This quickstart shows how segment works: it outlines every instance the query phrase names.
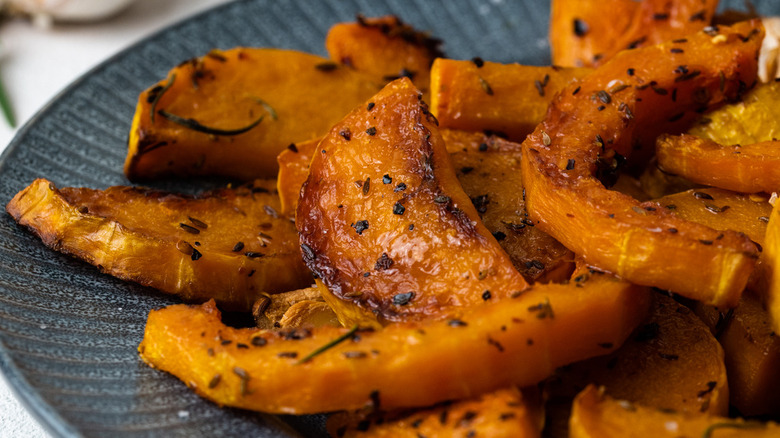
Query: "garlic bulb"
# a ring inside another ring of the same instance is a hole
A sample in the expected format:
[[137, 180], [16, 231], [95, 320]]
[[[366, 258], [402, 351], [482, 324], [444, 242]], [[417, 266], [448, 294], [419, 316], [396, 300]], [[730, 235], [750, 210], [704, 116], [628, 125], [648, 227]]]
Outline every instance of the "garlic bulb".
[[4, 4], [13, 11], [32, 15], [38, 24], [46, 24], [46, 20], [65, 21], [91, 21], [103, 19], [117, 13], [130, 4], [134, 0], [5, 0]]

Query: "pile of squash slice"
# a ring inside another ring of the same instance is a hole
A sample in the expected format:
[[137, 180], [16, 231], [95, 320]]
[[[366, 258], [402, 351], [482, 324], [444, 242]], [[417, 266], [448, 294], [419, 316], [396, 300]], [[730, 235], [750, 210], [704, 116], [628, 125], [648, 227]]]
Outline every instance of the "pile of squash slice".
[[[194, 197], [135, 187], [61, 188], [41, 177], [19, 192], [7, 205], [8, 212], [49, 246], [98, 267], [102, 272], [177, 296], [187, 303], [151, 311], [138, 352], [148, 365], [178, 377], [200, 395], [220, 405], [281, 414], [331, 413], [327, 428], [333, 436], [679, 437], [777, 436], [780, 411], [780, 340], [780, 220], [778, 154], [780, 83], [757, 80], [765, 31], [760, 18], [715, 26], [715, 0], [607, 1], [615, 15], [605, 14], [605, 1], [553, 0], [550, 30], [554, 66], [541, 67], [443, 58], [438, 40], [389, 15], [334, 25], [325, 41], [331, 59], [287, 50], [239, 47], [184, 62], [139, 96], [123, 171], [132, 182], [171, 176], [222, 176], [234, 183]], [[236, 328], [223, 322], [221, 311], [252, 313], [258, 327]]]

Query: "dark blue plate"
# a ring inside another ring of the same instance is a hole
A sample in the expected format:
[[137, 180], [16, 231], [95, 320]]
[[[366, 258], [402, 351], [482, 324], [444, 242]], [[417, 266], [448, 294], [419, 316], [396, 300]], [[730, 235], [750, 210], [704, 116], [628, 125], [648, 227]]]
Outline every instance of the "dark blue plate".
[[[37, 239], [16, 225], [8, 215], [0, 215], [0, 368], [22, 401], [54, 436], [220, 436], [224, 437], [324, 436], [323, 416], [279, 417], [219, 408], [195, 395], [175, 378], [147, 367], [139, 360], [135, 349], [141, 340], [148, 310], [177, 302], [173, 298], [101, 274], [93, 267], [46, 249]], [[122, 173], [128, 132], [138, 93], [165, 76], [170, 67], [215, 48], [225, 49], [240, 45], [296, 49], [324, 55], [323, 41], [328, 28], [335, 22], [353, 20], [356, 13], [368, 15], [393, 14], [445, 41], [444, 50], [450, 57], [464, 59], [478, 56], [491, 61], [545, 64], [550, 62], [546, 37], [549, 6], [545, 0], [389, 0], [243, 0], [218, 7], [165, 30], [112, 57], [67, 88], [26, 125], [0, 157], [0, 200], [5, 203], [37, 177], [46, 177], [59, 186], [85, 186], [97, 188], [128, 184]], [[208, 184], [169, 180], [154, 185], [161, 189], [188, 191]], [[778, 0], [752, 1], [764, 14], [780, 13]], [[723, 2], [742, 8], [742, 0]]]

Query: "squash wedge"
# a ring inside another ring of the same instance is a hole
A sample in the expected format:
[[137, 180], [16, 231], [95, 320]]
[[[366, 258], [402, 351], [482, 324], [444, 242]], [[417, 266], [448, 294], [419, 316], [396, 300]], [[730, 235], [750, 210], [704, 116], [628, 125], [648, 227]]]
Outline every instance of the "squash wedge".
[[780, 333], [780, 203], [775, 202], [769, 220], [766, 231], [764, 243], [764, 250], [762, 256], [762, 268], [760, 271], [762, 275], [761, 281], [762, 286], [761, 291], [763, 295], [764, 302], [771, 318], [771, 325], [775, 333]]
[[532, 66], [486, 62], [476, 59], [472, 61], [441, 59], [435, 61], [431, 69], [431, 111], [436, 115], [442, 128], [476, 131], [488, 130], [503, 134], [514, 141], [522, 141], [544, 117], [548, 106], [555, 95], [569, 83], [590, 73], [591, 69], [584, 69]]
[[556, 379], [551, 379], [550, 389], [553, 393], [571, 397], [590, 383], [603, 387], [609, 396], [655, 408], [690, 413], [707, 413], [715, 415], [727, 415], [729, 404], [729, 381], [722, 348], [709, 329], [691, 310], [667, 296], [655, 293], [649, 317], [641, 323], [632, 336], [617, 350], [607, 355], [594, 358], [562, 368], [556, 375], [561, 380], [553, 386]]
[[710, 23], [718, 4], [718, 0], [646, 0], [636, 1], [614, 0], [553, 0], [551, 4], [551, 12], [549, 36], [552, 53], [552, 63], [556, 65], [576, 67], [590, 67], [602, 65], [620, 51], [651, 45], [677, 38], [681, 38], [702, 29]]
[[554, 284], [538, 285], [516, 298], [463, 309], [448, 319], [392, 324], [378, 330], [358, 331], [344, 328], [320, 327], [293, 336], [252, 328], [234, 329], [221, 323], [220, 314], [213, 302], [201, 306], [177, 305], [151, 311], [139, 351], [142, 359], [151, 366], [175, 375], [202, 396], [218, 404], [266, 412], [298, 414], [360, 409], [366, 406], [388, 410], [400, 408], [430, 406], [438, 402], [472, 397], [512, 385], [529, 386], [537, 383], [562, 365], [609, 352], [621, 344], [647, 312], [650, 300], [648, 290], [606, 275], [595, 275], [578, 286]]
[[301, 191], [296, 218], [305, 263], [338, 299], [361, 310], [367, 319], [375, 319], [380, 323], [443, 316], [454, 306], [472, 306], [516, 295], [529, 287], [494, 237], [483, 225], [474, 206], [459, 184], [434, 118], [410, 80], [403, 78], [390, 83], [367, 104], [360, 105], [332, 129], [319, 144], [311, 164], [308, 178]]
[[[685, 39], [623, 52], [577, 84], [572, 84], [554, 100], [546, 118], [523, 143], [523, 181], [526, 188], [526, 207], [540, 227], [590, 263], [635, 283], [669, 289], [687, 297], [730, 308], [736, 305], [755, 264], [757, 249], [748, 238], [730, 231], [719, 231], [680, 219], [653, 203], [641, 204], [632, 198], [606, 189], [599, 179], [610, 180], [621, 161], [620, 156], [628, 156], [632, 149], [632, 133], [639, 124], [649, 124], [737, 96], [755, 81], [756, 57], [763, 33], [758, 20], [698, 33]], [[687, 64], [686, 73], [678, 68]]]
[[352, 108], [375, 93], [381, 86], [369, 76], [339, 65], [318, 56], [287, 50], [256, 48], [237, 48], [225, 51], [213, 51], [205, 56], [183, 63], [171, 70], [167, 78], [140, 94], [130, 133], [128, 151], [124, 166], [125, 175], [132, 181], [147, 180], [164, 176], [218, 175], [243, 180], [275, 177], [278, 169], [275, 158], [287, 145], [322, 135]]
[[395, 16], [369, 17], [358, 15], [356, 22], [335, 24], [329, 30], [325, 40], [325, 46], [330, 58], [336, 62], [374, 76], [376, 81], [381, 83], [391, 81], [403, 76], [410, 78], [419, 89], [425, 93], [429, 87], [431, 65], [436, 58], [445, 56], [440, 50], [441, 40], [432, 37], [426, 33], [418, 31]]
[[759, 299], [749, 294], [745, 294], [737, 307], [733, 310], [728, 321], [720, 334], [719, 339], [726, 355], [726, 361], [732, 405], [743, 415], [749, 416], [766, 415], [780, 415], [780, 375], [777, 371], [780, 367], [780, 340], [773, 329], [770, 315], [763, 307]]
[[541, 396], [536, 388], [521, 390], [515, 387], [502, 389], [471, 399], [442, 404], [426, 409], [414, 411], [399, 411], [388, 413], [344, 413], [331, 416], [328, 420], [328, 430], [334, 438], [387, 438], [452, 437], [539, 438], [544, 420]]
[[102, 191], [82, 188], [57, 188], [46, 179], [37, 179], [9, 202], [6, 209], [17, 222], [31, 230], [49, 247], [97, 266], [102, 272], [176, 295], [189, 302], [204, 302], [212, 298], [229, 310], [250, 311], [253, 302], [264, 293], [282, 292], [311, 284], [311, 275], [303, 264], [297, 243], [297, 235], [293, 223], [277, 216], [278, 201], [271, 181], [258, 181], [253, 185], [214, 191], [194, 198], [145, 189], [128, 187], [112, 187]]
[[771, 141], [742, 145], [722, 145], [713, 141], [683, 134], [679, 136], [664, 135], [658, 138], [656, 145], [656, 152], [659, 166], [663, 171], [682, 176], [697, 183], [744, 193], [769, 192], [780, 190], [780, 141]]
[[591, 384], [580, 393], [575, 400], [570, 421], [570, 438], [643, 438], [647, 437], [668, 438], [766, 438], [777, 437], [780, 433], [780, 426], [772, 422], [761, 423], [710, 415], [678, 413], [655, 409], [611, 398]]

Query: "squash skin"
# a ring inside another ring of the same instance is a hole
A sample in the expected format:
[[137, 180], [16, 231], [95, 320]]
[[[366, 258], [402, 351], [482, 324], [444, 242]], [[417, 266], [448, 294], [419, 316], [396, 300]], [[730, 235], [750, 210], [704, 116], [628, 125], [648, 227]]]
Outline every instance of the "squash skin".
[[419, 93], [406, 77], [391, 83], [370, 100], [375, 106], [361, 105], [334, 127], [320, 143], [311, 164], [309, 176], [301, 191], [296, 220], [305, 262], [337, 298], [362, 310], [366, 316], [379, 322], [412, 320], [444, 315], [451, 306], [472, 306], [512, 296], [529, 287], [493, 236], [482, 223], [474, 206], [459, 184], [434, 118], [428, 111]]
[[[780, 432], [780, 426], [773, 422], [761, 423], [752, 422], [748, 423], [741, 419], [733, 419], [725, 417], [667, 412], [611, 398], [591, 384], [581, 392], [575, 400], [570, 421], [570, 438], [643, 438], [647, 437], [670, 438], [691, 438], [708, 437], [727, 438], [732, 437], [765, 438], [777, 437]], [[711, 434], [704, 433], [712, 426]]]
[[679, 136], [664, 135], [658, 138], [656, 145], [656, 152], [659, 166], [663, 171], [682, 176], [696, 183], [712, 186], [743, 193], [770, 192], [780, 190], [780, 141], [771, 141], [742, 145], [722, 145], [710, 140], [684, 134]]
[[679, 0], [672, 2], [665, 0], [647, 0], [637, 1], [615, 0], [553, 0], [551, 4], [550, 30], [549, 35], [552, 54], [552, 64], [571, 67], [594, 67], [602, 65], [620, 51], [640, 47], [656, 44], [669, 40], [683, 37], [700, 30], [710, 24], [718, 3], [718, 0]]
[[[124, 167], [125, 175], [133, 182], [168, 176], [218, 175], [243, 180], [275, 177], [278, 168], [275, 158], [287, 145], [322, 135], [351, 109], [375, 93], [382, 86], [367, 75], [335, 65], [326, 59], [313, 55], [287, 50], [251, 48], [237, 48], [225, 51], [220, 51], [183, 63], [171, 70], [167, 79], [140, 94], [130, 133], [128, 151]], [[154, 110], [164, 110], [185, 118], [192, 118], [204, 125], [224, 129], [241, 129], [264, 115], [262, 123], [242, 134], [229, 136], [210, 135], [184, 128], [156, 113], [153, 122], [150, 112], [156, 95], [160, 97]], [[273, 108], [278, 116], [275, 121], [270, 111], [256, 100], [261, 99]], [[161, 92], [162, 86], [173, 80], [175, 74], [175, 80], [167, 91]]]
[[516, 141], [522, 141], [544, 117], [548, 106], [556, 94], [568, 84], [587, 75], [592, 70], [568, 68], [532, 66], [483, 62], [481, 68], [471, 61], [440, 59], [434, 61], [431, 71], [431, 111], [436, 115], [442, 128], [476, 131], [488, 130], [501, 133]]
[[[191, 302], [205, 302], [213, 297], [228, 310], [249, 311], [254, 301], [264, 293], [281, 292], [310, 284], [311, 276], [301, 260], [294, 226], [286, 219], [272, 217], [268, 212], [279, 207], [271, 182], [258, 181], [254, 186], [213, 191], [195, 199], [152, 190], [126, 187], [112, 187], [104, 191], [88, 189], [66, 188], [59, 190], [49, 181], [39, 178], [15, 196], [6, 207], [15, 220], [38, 236], [46, 246], [97, 266], [102, 272], [174, 295]], [[232, 251], [238, 240], [246, 243], [241, 251]], [[247, 252], [263, 253], [262, 257], [248, 257]], [[261, 232], [269, 239], [264, 243], [256, 236]]]
[[358, 15], [357, 22], [335, 24], [329, 30], [325, 40], [325, 46], [330, 58], [337, 62], [374, 76], [377, 82], [384, 83], [395, 79], [406, 74], [419, 89], [425, 93], [429, 87], [431, 65], [436, 58], [445, 56], [439, 48], [441, 41], [415, 29], [402, 21], [397, 16], [365, 17]]
[[724, 362], [724, 351], [707, 326], [691, 310], [667, 296], [657, 293], [653, 297], [653, 304], [649, 315], [619, 349], [607, 355], [597, 357], [565, 367], [557, 373], [560, 383], [553, 379], [549, 387], [554, 394], [559, 393], [570, 398], [589, 383], [605, 388], [606, 393], [611, 397], [655, 408], [697, 414], [728, 415], [730, 382]]
[[[727, 231], [721, 232], [677, 218], [654, 203], [640, 204], [632, 198], [606, 189], [595, 176], [601, 163], [614, 164], [614, 154], [630, 155], [633, 129], [640, 123], [651, 124], [687, 110], [701, 108], [701, 96], [709, 96], [709, 104], [735, 97], [755, 79], [757, 54], [763, 32], [758, 20], [720, 29], [717, 36], [702, 32], [688, 37], [685, 43], [675, 42], [623, 52], [575, 86], [571, 85], [555, 99], [545, 120], [523, 144], [523, 180], [526, 187], [526, 205], [533, 219], [539, 220], [540, 227], [590, 263], [635, 283], [669, 289], [687, 297], [726, 307], [735, 307], [753, 269], [758, 254], [755, 245], [742, 235]], [[627, 87], [609, 94], [605, 90], [616, 77]], [[675, 70], [681, 64], [697, 67], [681, 80]], [[667, 90], [677, 88], [674, 102]], [[628, 69], [634, 69], [634, 76], [627, 75]], [[700, 268], [691, 271], [692, 263]]]
[[502, 438], [540, 438], [544, 418], [541, 397], [538, 390], [534, 388], [526, 389], [522, 391], [515, 387], [510, 387], [486, 394], [476, 398], [443, 404], [419, 411], [366, 414], [362, 413], [344, 413], [331, 416], [328, 420], [328, 430], [332, 437], [352, 438], [441, 437], [453, 437], [464, 438], [476, 436]]
[[[143, 360], [151, 366], [175, 375], [202, 396], [218, 404], [265, 412], [299, 414], [359, 409], [369, 405], [383, 409], [430, 406], [438, 402], [471, 397], [511, 385], [528, 386], [539, 382], [559, 366], [611, 351], [599, 345], [606, 342], [619, 346], [647, 312], [650, 297], [646, 289], [603, 275], [595, 275], [580, 287], [554, 284], [539, 285], [515, 298], [462, 310], [455, 321], [451, 319], [392, 324], [378, 331], [360, 331], [358, 339], [342, 342], [304, 363], [297, 361], [345, 333], [349, 330], [323, 326], [296, 336], [250, 328], [236, 329], [222, 325], [218, 311], [212, 302], [199, 306], [177, 305], [151, 311], [139, 351]], [[267, 343], [256, 348], [251, 341], [261, 336]], [[222, 377], [218, 385], [209, 385], [218, 373]]]

